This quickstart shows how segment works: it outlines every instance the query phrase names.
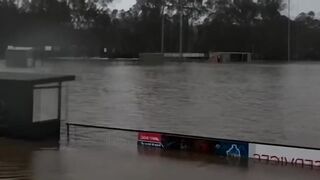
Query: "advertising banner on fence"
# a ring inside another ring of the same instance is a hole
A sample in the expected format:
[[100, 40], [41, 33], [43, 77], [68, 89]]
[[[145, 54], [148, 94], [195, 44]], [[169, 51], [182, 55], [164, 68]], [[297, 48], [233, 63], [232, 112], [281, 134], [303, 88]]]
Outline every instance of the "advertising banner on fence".
[[305, 166], [316, 167], [320, 167], [320, 150], [289, 147], [281, 146], [266, 145], [258, 144], [249, 144], [249, 157], [252, 158], [256, 159], [260, 161], [271, 161], [278, 164], [283, 165], [291, 165], [298, 166], [296, 165]]
[[153, 147], [159, 147], [168, 150], [176, 150], [189, 151], [209, 154], [227, 157], [242, 158], [248, 158], [249, 145], [245, 142], [233, 141], [208, 139], [200, 138], [196, 138], [188, 136], [174, 135], [170, 134], [166, 134], [150, 133], [140, 132], [138, 135], [138, 145]]
[[154, 147], [161, 147], [159, 148], [163, 147], [162, 140], [162, 134], [156, 133], [151, 133], [139, 132], [138, 135], [138, 145]]

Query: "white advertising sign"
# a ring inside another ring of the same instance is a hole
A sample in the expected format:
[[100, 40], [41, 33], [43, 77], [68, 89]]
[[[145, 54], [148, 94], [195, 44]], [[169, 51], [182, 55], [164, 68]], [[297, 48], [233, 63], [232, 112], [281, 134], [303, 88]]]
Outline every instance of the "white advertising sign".
[[278, 164], [284, 165], [305, 166], [316, 167], [320, 167], [320, 150], [299, 148], [280, 146], [269, 145], [253, 144], [249, 144], [249, 157], [261, 161], [271, 161]]

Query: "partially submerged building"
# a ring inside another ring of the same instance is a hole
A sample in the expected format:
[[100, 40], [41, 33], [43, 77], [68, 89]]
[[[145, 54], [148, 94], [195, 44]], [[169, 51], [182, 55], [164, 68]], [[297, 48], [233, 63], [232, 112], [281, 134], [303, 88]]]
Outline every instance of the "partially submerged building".
[[207, 60], [208, 58], [207, 54], [203, 53], [140, 53], [139, 56], [139, 58], [141, 62], [150, 63], [159, 63], [167, 61], [182, 61], [203, 60]]
[[33, 67], [35, 66], [34, 49], [33, 47], [22, 47], [12, 46], [8, 46], [8, 47], [5, 54], [6, 64], [6, 66], [11, 67]]
[[196, 61], [203, 60], [208, 60], [219, 63], [236, 62], [251, 62], [252, 60], [252, 53], [248, 52], [209, 52], [209, 57], [207, 53], [154, 53], [141, 53], [139, 54], [139, 58], [141, 62], [154, 63], [156, 63], [168, 61], [179, 61], [198, 60]]
[[252, 60], [252, 53], [248, 52], [210, 52], [209, 55], [209, 60], [213, 61], [214, 62], [220, 63], [233, 62], [251, 62]]

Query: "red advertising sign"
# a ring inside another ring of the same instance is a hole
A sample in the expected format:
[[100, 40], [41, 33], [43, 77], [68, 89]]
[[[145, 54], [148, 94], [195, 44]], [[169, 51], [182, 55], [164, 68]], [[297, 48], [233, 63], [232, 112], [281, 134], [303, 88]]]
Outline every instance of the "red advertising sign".
[[140, 132], [138, 135], [138, 140], [141, 141], [148, 142], [157, 143], [161, 143], [162, 139], [162, 135], [157, 133], [148, 133]]

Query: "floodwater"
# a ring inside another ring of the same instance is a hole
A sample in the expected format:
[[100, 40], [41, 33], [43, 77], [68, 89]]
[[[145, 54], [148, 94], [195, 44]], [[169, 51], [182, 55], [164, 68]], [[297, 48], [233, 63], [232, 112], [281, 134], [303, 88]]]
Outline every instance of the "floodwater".
[[102, 146], [92, 145], [84, 145], [82, 140], [77, 141], [73, 140], [69, 145], [60, 145], [59, 147], [53, 143], [38, 143], [24, 142], [13, 140], [0, 139], [0, 179], [10, 179], [59, 180], [86, 180], [97, 179], [136, 180], [149, 180], [178, 179], [189, 180], [200, 179], [207, 180], [218, 179], [273, 180], [299, 180], [303, 179], [314, 180], [319, 180], [319, 170], [314, 170], [306, 168], [276, 165], [252, 161], [245, 163], [236, 162], [210, 156], [204, 156], [193, 154], [171, 152], [149, 151], [144, 149], [140, 150], [135, 146], [131, 146], [131, 148], [123, 148], [123, 146], [118, 144], [114, 144]]
[[253, 141], [315, 147], [320, 148], [320, 141], [313, 141], [320, 137], [320, 64], [221, 64], [197, 63], [172, 63], [155, 66], [144, 66], [133, 63], [112, 63], [96, 61], [92, 62], [88, 61], [84, 62], [71, 61], [67, 62], [61, 61], [57, 62], [44, 62], [44, 71], [49, 72], [77, 74], [77, 80], [70, 84], [69, 96], [69, 121], [90, 124], [170, 132]]
[[[73, 60], [63, 61], [44, 61], [42, 66], [35, 69], [24, 70], [20, 69], [7, 69], [0, 61], [0, 71], [21, 71], [74, 74], [78, 77], [75, 82], [69, 83], [69, 96], [68, 121], [79, 123], [117, 127], [160, 131], [185, 134], [253, 141], [320, 148], [320, 142], [315, 140], [320, 137], [320, 110], [320, 63], [260, 64], [217, 64], [189, 62], [185, 63], [169, 63], [153, 66], [130, 62], [77, 61]], [[137, 149], [135, 135], [122, 134], [118, 131], [113, 133], [81, 128], [72, 128], [70, 142], [66, 143], [64, 129], [62, 132], [60, 145], [53, 143], [43, 144], [0, 139], [0, 179], [16, 175], [17, 179], [101, 179], [105, 178], [120, 179], [210, 179], [215, 178], [236, 179], [319, 179], [319, 171], [296, 167], [287, 167], [250, 161], [245, 164], [191, 154], [151, 152]]]

